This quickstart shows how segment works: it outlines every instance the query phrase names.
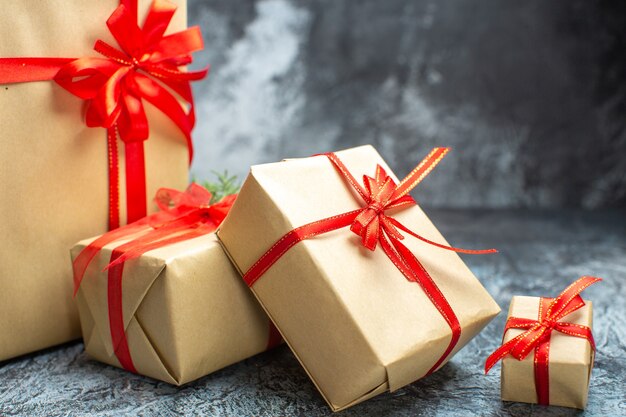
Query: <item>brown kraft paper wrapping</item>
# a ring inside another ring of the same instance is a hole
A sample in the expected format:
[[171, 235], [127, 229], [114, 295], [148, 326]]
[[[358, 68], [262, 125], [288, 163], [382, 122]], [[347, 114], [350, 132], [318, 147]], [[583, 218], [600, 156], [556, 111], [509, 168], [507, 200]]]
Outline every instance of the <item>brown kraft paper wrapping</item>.
[[[0, 85], [0, 145], [0, 185], [6, 197], [0, 203], [0, 233], [3, 237], [0, 249], [0, 360], [6, 359], [78, 338], [80, 331], [77, 312], [72, 299], [72, 269], [67, 260], [67, 252], [78, 239], [106, 232], [108, 217], [108, 189], [106, 128], [87, 128], [84, 121], [83, 102], [52, 81]], [[106, 26], [106, 20], [119, 4], [116, 0], [85, 1], [81, 0], [22, 0], [15, 2], [4, 2], [0, 20], [0, 57], [77, 57], [98, 55], [92, 48], [97, 38], [115, 44]], [[146, 102], [151, 134], [145, 145], [147, 184], [147, 196], [153, 196], [159, 187], [185, 189], [188, 179], [188, 155], [184, 138], [172, 122]], [[185, 0], [175, 0], [179, 8], [168, 31], [178, 31], [186, 27]], [[121, 220], [125, 218], [125, 187], [123, 146], [120, 141], [120, 192]], [[139, 1], [140, 14], [146, 13], [149, 1]], [[157, 207], [150, 203], [149, 212], [155, 211]]]
[[[176, 385], [184, 384], [265, 350], [268, 344], [270, 322], [230, 262], [213, 233], [154, 250], [134, 259], [125, 262], [122, 283], [122, 292], [124, 323], [131, 356], [137, 371], [141, 374]], [[86, 352], [97, 360], [121, 368], [113, 349], [109, 324], [107, 291], [108, 273], [102, 270], [109, 264], [112, 249], [119, 246], [119, 242], [104, 247], [88, 267], [76, 297]], [[73, 259], [91, 240], [78, 243], [72, 250]]]
[[[361, 246], [359, 237], [345, 228], [297, 243], [253, 285], [252, 290], [332, 409], [338, 411], [389, 390], [393, 391], [422, 377], [444, 352], [451, 338], [451, 329], [418, 284], [409, 282], [379, 248], [372, 252]], [[325, 155], [252, 167], [236, 202], [218, 231], [218, 236], [240, 272], [247, 270], [283, 235], [301, 225], [359, 208], [359, 203]], [[457, 314], [462, 328], [461, 338], [453, 353], [458, 351], [501, 310], [457, 254], [425, 244], [409, 237], [403, 241], [427, 269]], [[364, 174], [372, 175], [378, 163], [393, 177], [388, 166], [370, 145], [336, 153], [357, 179]], [[445, 240], [419, 207], [413, 206], [392, 215], [416, 233], [445, 244]]]
[[[552, 331], [550, 340], [549, 361], [549, 399], [550, 405], [554, 405], [584, 409], [587, 402], [588, 389], [594, 354], [588, 340], [563, 334], [557, 331]], [[509, 355], [503, 358], [501, 372], [501, 396], [503, 401], [513, 401], [531, 403], [537, 403], [534, 372], [534, 352], [531, 352], [524, 360], [520, 361]], [[510, 305], [508, 317], [515, 317], [532, 319], [536, 320], [538, 316], [540, 297], [514, 296]], [[564, 317], [561, 321], [583, 325], [592, 329], [592, 303], [585, 300], [585, 305], [578, 310]], [[518, 329], [509, 329], [504, 336], [503, 344], [525, 331]]]

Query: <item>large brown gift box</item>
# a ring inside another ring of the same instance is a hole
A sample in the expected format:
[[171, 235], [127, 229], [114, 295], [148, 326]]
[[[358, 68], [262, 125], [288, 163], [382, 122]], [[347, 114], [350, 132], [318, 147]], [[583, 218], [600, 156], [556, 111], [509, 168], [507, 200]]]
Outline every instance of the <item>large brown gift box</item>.
[[[424, 376], [443, 354], [451, 339], [450, 327], [418, 284], [407, 280], [380, 248], [372, 252], [361, 246], [358, 237], [345, 228], [300, 242], [289, 250], [251, 287], [253, 292], [332, 409], [340, 410], [389, 390], [393, 391]], [[245, 272], [282, 236], [299, 226], [362, 207], [325, 155], [264, 165], [253, 166], [232, 209], [216, 234], [239, 270]], [[460, 321], [462, 333], [453, 353], [458, 351], [501, 310], [457, 254], [409, 238], [402, 240], [423, 264], [444, 294]], [[356, 179], [363, 174], [372, 175], [378, 163], [390, 174], [390, 169], [373, 147], [365, 146], [336, 153]], [[400, 211], [393, 216], [413, 231], [440, 243], [446, 241], [418, 205]]]
[[[77, 312], [72, 299], [72, 274], [66, 253], [78, 239], [106, 232], [108, 217], [108, 163], [106, 129], [86, 127], [82, 101], [52, 81], [40, 81], [0, 86], [0, 146], [0, 186], [5, 196], [0, 203], [0, 293], [0, 360], [6, 359], [78, 338], [81, 334]], [[106, 20], [120, 3], [116, 0], [85, 1], [81, 0], [22, 0], [3, 2], [0, 17], [0, 57], [66, 57], [97, 56], [92, 48], [96, 39], [101, 39], [116, 45], [106, 26]], [[159, 187], [184, 188], [188, 181], [188, 153], [184, 138], [178, 129], [169, 119], [150, 105], [146, 105], [151, 133], [145, 144], [147, 195], [152, 196]], [[186, 26], [185, 0], [175, 0], [180, 6], [168, 31], [179, 31]], [[120, 141], [120, 207], [125, 208], [124, 148]], [[139, 8], [141, 20], [149, 7], [149, 1], [139, 1]], [[155, 211], [156, 206], [149, 204], [149, 212]]]
[[[576, 337], [553, 331], [550, 337], [549, 360], [549, 404], [554, 405], [584, 409], [587, 402], [589, 382], [594, 358], [594, 353], [589, 342], [585, 339]], [[502, 359], [501, 378], [501, 400], [534, 403], [538, 402], [535, 384], [534, 355], [532, 351], [526, 358], [520, 361], [509, 354]], [[537, 320], [540, 301], [540, 297], [514, 296], [511, 301], [508, 317], [516, 317]], [[582, 325], [592, 329], [592, 305], [591, 301], [585, 301], [585, 305], [579, 309], [563, 317], [560, 321]], [[508, 329], [504, 337], [503, 344], [525, 331], [520, 329]]]
[[[270, 321], [240, 278], [213, 233], [153, 250], [124, 263], [122, 282], [122, 301], [124, 324], [131, 358], [138, 373], [176, 385], [184, 384], [267, 349], [270, 336]], [[86, 352], [95, 359], [117, 367], [121, 366], [114, 352], [111, 340], [107, 292], [108, 274], [104, 269], [111, 259], [111, 252], [120, 242], [105, 246], [87, 268], [76, 297]], [[72, 258], [76, 257], [91, 240], [78, 243], [72, 250]]]

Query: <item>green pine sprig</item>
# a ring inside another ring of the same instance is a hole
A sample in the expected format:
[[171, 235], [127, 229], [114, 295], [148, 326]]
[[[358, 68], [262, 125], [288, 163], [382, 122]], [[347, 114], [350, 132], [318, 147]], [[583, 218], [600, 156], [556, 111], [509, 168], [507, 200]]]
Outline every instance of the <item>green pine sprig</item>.
[[199, 180], [192, 177], [192, 181], [202, 186], [212, 193], [212, 198], [210, 203], [213, 204], [220, 201], [225, 196], [238, 193], [241, 187], [236, 175], [229, 175], [227, 169], [222, 173], [211, 171], [214, 176], [215, 174], [216, 180], [215, 181], [207, 180]]

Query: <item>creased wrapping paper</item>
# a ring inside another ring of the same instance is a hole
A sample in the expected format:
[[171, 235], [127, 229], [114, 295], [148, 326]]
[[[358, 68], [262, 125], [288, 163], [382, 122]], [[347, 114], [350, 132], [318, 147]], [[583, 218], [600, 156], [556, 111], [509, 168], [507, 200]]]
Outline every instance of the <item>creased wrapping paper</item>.
[[[184, 384], [265, 350], [268, 344], [269, 320], [235, 270], [213, 233], [151, 251], [139, 257], [125, 262], [122, 283], [124, 324], [132, 358], [138, 373], [176, 385]], [[117, 242], [104, 247], [87, 269], [76, 297], [86, 352], [96, 359], [114, 366], [121, 367], [112, 345], [109, 323], [107, 289], [108, 274], [104, 269], [109, 263], [112, 250], [121, 244]], [[88, 244], [91, 240], [79, 242], [72, 250], [73, 259]]]

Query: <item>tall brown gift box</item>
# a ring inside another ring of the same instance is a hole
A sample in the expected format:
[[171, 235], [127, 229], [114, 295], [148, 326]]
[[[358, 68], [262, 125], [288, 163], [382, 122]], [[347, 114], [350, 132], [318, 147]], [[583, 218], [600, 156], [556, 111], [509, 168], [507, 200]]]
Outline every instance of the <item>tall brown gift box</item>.
[[[0, 361], [78, 338], [80, 334], [78, 315], [72, 299], [72, 275], [66, 253], [78, 239], [106, 232], [108, 216], [108, 165], [106, 129], [86, 127], [84, 119], [83, 102], [52, 81], [0, 85], [0, 145], [0, 185], [5, 196], [0, 203], [0, 233], [3, 237], [0, 247]], [[116, 45], [106, 26], [106, 20], [120, 3], [115, 0], [86, 1], [82, 0], [21, 0], [3, 2], [0, 17], [0, 57], [67, 57], [98, 56], [92, 49], [97, 38]], [[175, 125], [165, 115], [146, 104], [151, 136], [145, 143], [147, 195], [152, 196], [159, 187], [184, 188], [188, 181], [188, 153], [184, 138]], [[174, 0], [179, 7], [168, 31], [178, 31], [186, 27], [186, 0]], [[125, 208], [124, 169], [120, 173], [120, 207]], [[141, 0], [138, 5], [142, 21], [150, 2]], [[119, 142], [120, 166], [124, 167], [123, 145]], [[148, 205], [150, 213], [156, 209], [155, 205]], [[120, 218], [126, 218], [123, 209]]]
[[[590, 343], [586, 340], [554, 331], [550, 337], [549, 360], [549, 403], [552, 405], [584, 409], [587, 403], [588, 391], [594, 356]], [[532, 352], [524, 360], [520, 361], [509, 355], [502, 359], [501, 378], [501, 400], [531, 403], [538, 403], [535, 382], [534, 363], [535, 357]], [[511, 301], [508, 317], [516, 317], [536, 320], [538, 316], [540, 297], [514, 296]], [[586, 326], [592, 329], [592, 305], [591, 301], [585, 301], [585, 306], [564, 317], [562, 321]], [[505, 343], [522, 333], [524, 330], [508, 329], [505, 334], [503, 342]]]
[[[124, 323], [131, 359], [138, 373], [176, 385], [184, 384], [267, 349], [270, 338], [270, 321], [240, 278], [213, 233], [150, 251], [138, 258], [125, 261], [122, 278], [122, 298]], [[114, 352], [110, 329], [107, 289], [108, 277], [104, 268], [110, 263], [112, 250], [120, 245], [119, 241], [105, 246], [87, 268], [76, 297], [86, 352], [95, 359], [117, 367], [121, 366]], [[76, 257], [91, 240], [78, 243], [72, 250], [72, 258]]]
[[[443, 354], [451, 339], [451, 329], [419, 285], [406, 279], [380, 248], [372, 252], [360, 245], [359, 238], [345, 228], [305, 240], [292, 247], [255, 282], [251, 289], [332, 409], [341, 410], [386, 391], [393, 391], [424, 376]], [[357, 209], [362, 205], [325, 155], [252, 167], [235, 204], [217, 234], [239, 271], [245, 272], [281, 237], [301, 225]], [[454, 354], [482, 329], [501, 310], [457, 254], [409, 238], [402, 240], [423, 264], [445, 296], [459, 319], [462, 332]], [[373, 147], [364, 146], [336, 153], [354, 176], [360, 179], [362, 174], [373, 175], [378, 163], [390, 174], [390, 169]], [[414, 205], [392, 215], [414, 232], [440, 243], [446, 241], [418, 205]]]

